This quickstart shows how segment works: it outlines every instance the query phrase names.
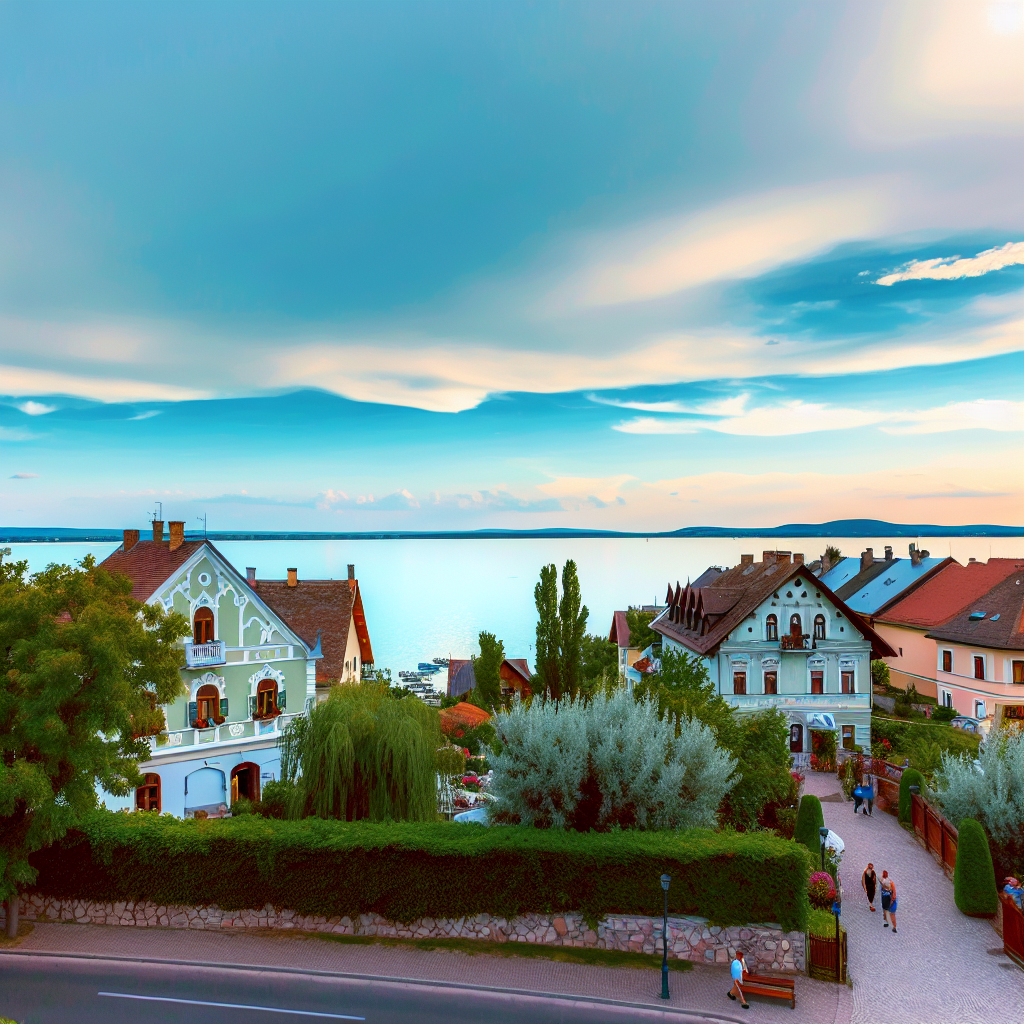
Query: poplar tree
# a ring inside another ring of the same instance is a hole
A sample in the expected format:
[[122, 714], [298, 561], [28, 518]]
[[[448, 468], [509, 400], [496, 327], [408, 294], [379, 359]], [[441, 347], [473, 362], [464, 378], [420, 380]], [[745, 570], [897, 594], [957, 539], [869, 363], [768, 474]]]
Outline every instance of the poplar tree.
[[560, 674], [561, 626], [559, 615], [557, 569], [553, 563], [541, 568], [540, 581], [535, 588], [535, 600], [538, 616], [536, 631], [536, 673], [540, 681], [542, 692], [547, 691], [553, 699], [558, 699], [562, 693]]
[[562, 596], [559, 606], [560, 634], [560, 680], [562, 693], [574, 699], [580, 690], [582, 672], [583, 646], [588, 616], [587, 606], [581, 606], [581, 596], [576, 564], [571, 558], [564, 564], [562, 576]]
[[500, 670], [505, 657], [503, 643], [490, 633], [483, 630], [479, 635], [480, 656], [474, 660], [474, 674], [476, 683], [473, 696], [473, 703], [488, 711], [501, 705], [501, 689]]
[[34, 882], [36, 873], [29, 863], [30, 854], [58, 840], [83, 812], [97, 805], [97, 784], [112, 795], [127, 796], [140, 782], [137, 764], [151, 754], [143, 737], [153, 704], [167, 704], [185, 690], [179, 672], [184, 653], [176, 642], [191, 629], [185, 617], [132, 599], [130, 579], [102, 570], [89, 555], [78, 568], [55, 564], [27, 579], [27, 562], [0, 563], [0, 883], [0, 899], [7, 900], [7, 935], [17, 935], [18, 890]]

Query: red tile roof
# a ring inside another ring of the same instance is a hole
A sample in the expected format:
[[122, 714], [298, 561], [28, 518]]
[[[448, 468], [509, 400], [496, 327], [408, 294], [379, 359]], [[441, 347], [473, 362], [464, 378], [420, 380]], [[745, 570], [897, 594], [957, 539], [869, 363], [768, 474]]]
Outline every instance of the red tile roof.
[[628, 647], [630, 634], [626, 612], [617, 610], [613, 614], [613, 619], [608, 639], [613, 643], [620, 647]]
[[1006, 578], [978, 597], [946, 623], [928, 632], [927, 637], [999, 650], [1024, 651], [1024, 561], [1017, 563], [1020, 567]]
[[909, 595], [886, 610], [878, 617], [878, 621], [892, 624], [932, 628], [951, 619], [1016, 570], [1024, 569], [1024, 559], [991, 558], [986, 562], [970, 562], [965, 566], [955, 562], [943, 568]]
[[133, 581], [132, 597], [144, 603], [198, 550], [208, 542], [201, 540], [187, 540], [172, 552], [168, 541], [139, 540], [127, 553], [121, 547], [107, 557], [100, 565], [109, 571], [127, 576]]
[[513, 669], [523, 680], [528, 685], [530, 681], [531, 675], [528, 664], [526, 659], [516, 658], [506, 658], [505, 663]]

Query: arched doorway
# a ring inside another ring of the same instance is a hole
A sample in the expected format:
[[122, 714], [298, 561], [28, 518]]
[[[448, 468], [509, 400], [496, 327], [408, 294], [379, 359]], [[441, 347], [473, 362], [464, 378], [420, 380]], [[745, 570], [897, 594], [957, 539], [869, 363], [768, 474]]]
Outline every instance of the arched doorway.
[[260, 766], [250, 762], [243, 762], [231, 770], [231, 799], [232, 805], [239, 797], [257, 802], [260, 798]]
[[214, 618], [212, 610], [206, 607], [201, 607], [195, 612], [193, 626], [193, 644], [202, 644], [212, 642], [214, 638]]
[[795, 723], [790, 726], [790, 753], [803, 753], [803, 725]]

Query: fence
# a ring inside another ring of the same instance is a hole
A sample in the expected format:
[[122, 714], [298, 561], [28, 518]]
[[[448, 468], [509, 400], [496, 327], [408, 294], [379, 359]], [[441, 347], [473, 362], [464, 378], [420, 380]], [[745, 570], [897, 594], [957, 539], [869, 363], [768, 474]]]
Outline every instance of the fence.
[[856, 768], [858, 780], [869, 774], [873, 777], [873, 786], [875, 793], [875, 806], [894, 815], [898, 814], [899, 784], [906, 766], [893, 764], [882, 759], [858, 755], [859, 759]]
[[938, 861], [948, 875], [952, 876], [956, 861], [958, 837], [958, 831], [950, 822], [935, 811], [920, 795], [914, 794], [912, 798], [912, 822], [914, 830], [919, 839]]
[[1003, 934], [1004, 952], [1022, 968], [1024, 968], [1024, 914], [1013, 899], [1005, 893], [1001, 893]]
[[824, 938], [809, 933], [808, 964], [808, 972], [811, 977], [821, 980], [845, 983], [847, 976], [847, 932], [841, 929], [837, 938]]

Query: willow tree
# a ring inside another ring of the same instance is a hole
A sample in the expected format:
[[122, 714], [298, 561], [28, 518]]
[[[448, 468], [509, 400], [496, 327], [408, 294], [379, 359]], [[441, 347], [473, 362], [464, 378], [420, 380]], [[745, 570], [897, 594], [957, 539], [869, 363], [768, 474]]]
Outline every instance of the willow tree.
[[333, 688], [327, 700], [315, 706], [307, 716], [293, 720], [281, 739], [282, 777], [295, 786], [289, 813], [293, 816], [348, 820], [433, 821], [437, 814], [436, 752], [442, 741], [438, 713], [411, 694], [398, 700], [381, 682], [369, 681]]

